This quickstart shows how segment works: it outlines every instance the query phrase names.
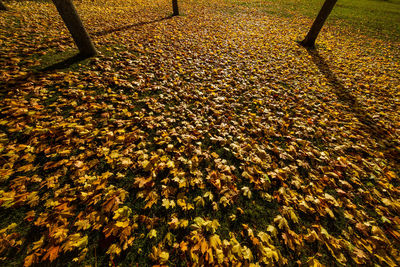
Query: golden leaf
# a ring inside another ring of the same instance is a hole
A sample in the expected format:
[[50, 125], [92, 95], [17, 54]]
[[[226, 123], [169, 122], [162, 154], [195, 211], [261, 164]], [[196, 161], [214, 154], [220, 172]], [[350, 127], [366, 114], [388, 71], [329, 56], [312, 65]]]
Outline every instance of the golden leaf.
[[151, 238], [150, 239], [158, 237], [157, 236], [157, 231], [154, 229], [150, 230], [150, 231], [147, 235], [147, 237]]

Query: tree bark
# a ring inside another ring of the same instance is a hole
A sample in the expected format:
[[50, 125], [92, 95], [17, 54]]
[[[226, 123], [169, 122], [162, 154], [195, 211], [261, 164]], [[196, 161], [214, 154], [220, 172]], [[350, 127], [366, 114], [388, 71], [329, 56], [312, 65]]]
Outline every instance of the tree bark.
[[80, 55], [87, 57], [93, 56], [97, 54], [96, 49], [91, 39], [83, 25], [81, 20], [71, 0], [52, 0], [64, 22], [72, 36], [75, 43], [80, 51]]
[[0, 3], [0, 10], [5, 11], [7, 11], [8, 10], [6, 6], [1, 2]]
[[315, 46], [315, 41], [325, 22], [328, 17], [333, 9], [337, 1], [338, 0], [325, 0], [325, 1], [318, 15], [310, 29], [310, 30], [305, 38], [301, 43], [303, 46], [311, 48]]
[[173, 16], [175, 16], [179, 15], [179, 13], [178, 0], [172, 0], [173, 12]]

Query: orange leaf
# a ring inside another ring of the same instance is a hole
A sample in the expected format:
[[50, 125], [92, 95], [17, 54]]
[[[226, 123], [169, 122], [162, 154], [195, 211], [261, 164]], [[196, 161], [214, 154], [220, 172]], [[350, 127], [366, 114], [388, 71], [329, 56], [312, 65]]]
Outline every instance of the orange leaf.
[[55, 247], [53, 247], [49, 248], [47, 252], [44, 256], [42, 260], [44, 261], [49, 258], [50, 262], [51, 262], [55, 259], [57, 258], [59, 252], [59, 248], [61, 247], [57, 246]]
[[35, 263], [37, 258], [35, 254], [30, 254], [32, 255], [29, 255], [25, 258], [24, 263], [24, 267], [28, 267]]

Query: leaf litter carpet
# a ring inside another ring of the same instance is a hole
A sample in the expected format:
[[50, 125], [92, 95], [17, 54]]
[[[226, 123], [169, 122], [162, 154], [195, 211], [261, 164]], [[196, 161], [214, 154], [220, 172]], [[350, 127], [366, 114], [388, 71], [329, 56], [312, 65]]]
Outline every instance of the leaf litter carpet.
[[264, 13], [226, 1], [186, 1], [180, 5], [183, 16], [169, 18], [170, 1], [113, 1], [76, 2], [80, 14], [101, 55], [63, 70], [40, 65], [61, 54], [66, 58], [75, 48], [54, 7], [48, 2], [10, 2], [11, 11], [0, 13], [0, 263], [6, 265], [50, 262], [60, 265], [69, 262], [92, 265], [100, 264], [231, 265], [342, 265], [373, 264], [395, 266], [400, 262], [399, 119], [399, 44], [371, 38], [349, 29], [327, 24], [320, 36], [317, 49], [308, 51], [296, 44], [307, 31], [311, 21], [301, 17], [286, 18]]

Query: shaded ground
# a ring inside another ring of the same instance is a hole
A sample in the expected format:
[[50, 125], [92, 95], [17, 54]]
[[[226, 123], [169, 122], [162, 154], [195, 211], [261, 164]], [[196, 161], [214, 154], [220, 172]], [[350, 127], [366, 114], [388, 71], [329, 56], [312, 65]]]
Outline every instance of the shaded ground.
[[61, 265], [67, 263], [129, 265], [133, 263], [183, 265], [190, 263], [211, 264], [263, 263], [268, 264], [327, 264], [350, 265], [375, 263], [394, 266], [399, 262], [399, 188], [399, 77], [398, 44], [353, 33], [351, 28], [339, 29], [329, 24], [319, 38], [317, 51], [307, 51], [296, 43], [305, 33], [312, 21], [299, 17], [296, 21], [260, 12], [253, 7], [218, 1], [196, 2], [187, 1], [182, 6], [185, 16], [169, 18], [169, 2], [97, 1], [77, 5], [101, 53], [97, 58], [75, 61], [72, 42], [51, 4], [33, 2], [9, 4], [12, 13], [0, 13], [0, 82], [1, 88], [0, 153], [0, 260], [5, 266], [46, 262]]

